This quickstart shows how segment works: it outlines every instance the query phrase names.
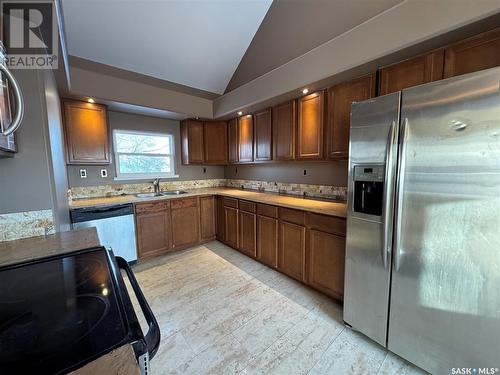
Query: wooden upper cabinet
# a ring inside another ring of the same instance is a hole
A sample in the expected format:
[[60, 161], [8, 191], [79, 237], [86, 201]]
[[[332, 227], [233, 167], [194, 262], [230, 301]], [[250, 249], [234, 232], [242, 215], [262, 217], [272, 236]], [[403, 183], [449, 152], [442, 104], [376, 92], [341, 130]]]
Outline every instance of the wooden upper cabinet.
[[228, 147], [227, 126], [227, 122], [223, 121], [204, 122], [204, 163], [206, 164], [223, 165], [228, 163]]
[[228, 123], [228, 160], [230, 164], [238, 163], [238, 118], [233, 118]]
[[375, 83], [376, 73], [358, 78], [348, 82], [342, 83], [328, 89], [328, 114], [327, 137], [327, 156], [331, 159], [346, 159], [348, 156], [351, 106], [353, 101], [362, 101], [371, 98], [375, 95]]
[[324, 155], [324, 147], [323, 142], [324, 134], [324, 90], [304, 96], [298, 100], [298, 119], [297, 142], [297, 152], [296, 159], [302, 160], [317, 159], [322, 159]]
[[202, 121], [188, 119], [181, 122], [181, 136], [182, 158], [182, 164], [202, 164], [204, 161], [204, 126]]
[[378, 94], [383, 95], [401, 90], [407, 88], [442, 79], [443, 77], [444, 53], [443, 48], [435, 51], [399, 62], [379, 69], [379, 87]]
[[500, 65], [500, 28], [497, 28], [451, 45], [445, 49], [444, 78], [455, 76], [495, 67]]
[[63, 100], [64, 114], [64, 118], [67, 158], [67, 164], [109, 164], [111, 160], [110, 155], [109, 136], [106, 106], [98, 104], [72, 100]]
[[272, 112], [272, 133], [273, 155], [273, 160], [295, 160], [296, 133], [296, 122], [297, 118], [296, 109], [296, 101], [294, 100], [273, 107]]
[[257, 161], [268, 161], [272, 160], [272, 132], [271, 113], [271, 109], [265, 109], [267, 110], [254, 114], [254, 159]]
[[240, 163], [245, 162], [251, 162], [254, 160], [253, 155], [253, 116], [249, 115], [238, 118], [238, 160]]

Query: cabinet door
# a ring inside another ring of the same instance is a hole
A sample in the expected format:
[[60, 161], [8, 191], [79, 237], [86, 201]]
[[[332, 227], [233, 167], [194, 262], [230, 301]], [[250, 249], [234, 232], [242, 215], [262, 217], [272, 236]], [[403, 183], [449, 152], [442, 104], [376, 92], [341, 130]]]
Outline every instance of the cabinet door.
[[161, 254], [167, 251], [170, 247], [170, 230], [169, 213], [167, 209], [159, 212], [145, 213], [136, 215], [136, 232], [137, 238], [138, 258], [142, 259]]
[[200, 197], [200, 225], [201, 239], [204, 240], [213, 239], [216, 235], [216, 204], [214, 196], [208, 196], [206, 197]]
[[202, 164], [204, 161], [204, 129], [203, 122], [197, 120], [189, 119], [181, 122], [181, 136], [182, 158], [182, 164]]
[[64, 100], [64, 119], [66, 143], [67, 159], [67, 164], [110, 164], [110, 154], [106, 106], [78, 101], [72, 100]]
[[483, 33], [474, 37], [464, 40], [447, 47], [445, 51], [444, 78], [450, 77], [490, 68], [500, 66], [500, 28]]
[[204, 122], [204, 164], [223, 165], [228, 163], [228, 148], [227, 125], [225, 121]]
[[442, 79], [443, 77], [443, 70], [444, 50], [441, 49], [436, 51], [406, 60], [384, 67], [379, 70], [379, 87], [378, 94], [383, 95], [401, 90], [410, 87]]
[[228, 121], [228, 158], [229, 163], [233, 164], [238, 163], [238, 119], [236, 118]]
[[253, 162], [253, 119], [251, 115], [246, 115], [238, 119], [238, 162]]
[[257, 217], [257, 258], [262, 262], [273, 268], [277, 268], [278, 235], [278, 220], [276, 219], [259, 215]]
[[171, 201], [172, 238], [174, 248], [186, 246], [200, 242], [199, 241], [199, 214], [197, 202], [197, 198], [186, 198], [184, 199], [176, 199]]
[[255, 114], [254, 117], [255, 124], [254, 125], [255, 130], [254, 135], [254, 159], [257, 161], [267, 161], [272, 160], [272, 134], [271, 111], [270, 109], [266, 109], [266, 110]]
[[220, 241], [225, 242], [225, 213], [224, 209], [223, 200], [221, 196], [217, 196], [216, 198], [217, 206], [217, 239]]
[[307, 95], [299, 99], [298, 104], [298, 121], [297, 144], [297, 159], [303, 160], [316, 159], [323, 159], [324, 108], [324, 92], [320, 91], [312, 94]]
[[255, 214], [239, 210], [239, 250], [247, 255], [252, 257], [256, 257], [256, 216]]
[[279, 229], [278, 254], [278, 269], [282, 272], [300, 281], [305, 281], [305, 238], [306, 230], [304, 226], [283, 222], [279, 222]]
[[224, 207], [225, 234], [224, 235], [225, 239], [225, 243], [230, 246], [237, 249], [239, 244], [238, 234], [238, 209], [231, 207]]
[[296, 101], [293, 100], [274, 107], [273, 106], [272, 115], [272, 126], [273, 160], [295, 160], [296, 133], [296, 121], [297, 117], [296, 112]]
[[308, 283], [313, 287], [331, 296], [342, 299], [344, 287], [345, 247], [345, 238], [335, 235], [315, 230], [310, 230], [309, 235], [309, 264]]
[[353, 101], [360, 101], [368, 99], [375, 95], [375, 74], [372, 74], [344, 83], [331, 87], [328, 91], [328, 118], [327, 141], [327, 156], [332, 159], [347, 159], [348, 155], [349, 143], [350, 119], [351, 105]]

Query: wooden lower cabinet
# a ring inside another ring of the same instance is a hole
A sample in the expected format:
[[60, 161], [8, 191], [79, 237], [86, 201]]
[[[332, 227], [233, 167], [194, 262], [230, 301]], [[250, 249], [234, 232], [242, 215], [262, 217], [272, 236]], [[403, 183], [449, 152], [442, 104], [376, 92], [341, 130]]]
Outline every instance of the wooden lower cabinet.
[[247, 212], [240, 210], [239, 213], [239, 250], [245, 254], [252, 257], [256, 257], [256, 215], [253, 213]]
[[214, 196], [208, 196], [204, 197], [200, 197], [199, 204], [200, 202], [200, 226], [201, 240], [204, 241], [209, 240], [215, 238], [216, 234], [216, 200]]
[[172, 200], [171, 205], [172, 235], [172, 240], [173, 248], [184, 247], [200, 242], [199, 225], [199, 213], [198, 209], [197, 198], [186, 198], [182, 199]]
[[220, 196], [202, 196], [181, 198], [164, 201], [135, 204], [138, 255], [139, 259], [160, 255], [170, 250], [191, 246], [211, 239], [215, 237], [229, 246], [287, 275], [337, 299], [343, 299], [345, 252], [345, 219], [331, 216], [296, 210]]
[[309, 262], [308, 271], [308, 284], [317, 289], [333, 297], [342, 299], [343, 295], [344, 285], [345, 249], [345, 238], [343, 237], [312, 229], [309, 232], [309, 254], [308, 258]]
[[216, 229], [217, 234], [216, 235], [217, 240], [222, 241], [220, 242], [225, 242], [225, 213], [224, 208], [223, 199], [221, 196], [217, 196], [216, 199], [216, 214], [217, 218]]
[[263, 263], [271, 267], [276, 268], [277, 266], [278, 238], [278, 220], [274, 218], [258, 215], [257, 218], [257, 259]]
[[278, 270], [300, 281], [305, 281], [306, 234], [306, 228], [303, 226], [286, 222], [279, 222], [279, 229], [278, 254]]
[[239, 219], [238, 214], [238, 209], [233, 207], [229, 207], [225, 206], [224, 209], [224, 215], [225, 227], [224, 240], [226, 244], [234, 248], [238, 249], [239, 245], [239, 238], [238, 223]]
[[167, 251], [171, 248], [170, 221], [170, 212], [165, 208], [164, 210], [153, 212], [144, 212], [136, 215], [136, 233], [138, 258], [141, 259], [159, 255]]

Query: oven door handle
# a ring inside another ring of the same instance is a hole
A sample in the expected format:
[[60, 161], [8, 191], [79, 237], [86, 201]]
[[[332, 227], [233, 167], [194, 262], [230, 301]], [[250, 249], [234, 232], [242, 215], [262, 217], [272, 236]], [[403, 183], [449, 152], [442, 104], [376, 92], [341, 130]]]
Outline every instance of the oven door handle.
[[139, 303], [149, 328], [145, 336], [146, 345], [149, 355], [149, 359], [152, 359], [156, 353], [160, 344], [160, 328], [154, 315], [136, 279], [134, 274], [127, 261], [123, 257], [115, 256], [119, 268], [125, 271]]

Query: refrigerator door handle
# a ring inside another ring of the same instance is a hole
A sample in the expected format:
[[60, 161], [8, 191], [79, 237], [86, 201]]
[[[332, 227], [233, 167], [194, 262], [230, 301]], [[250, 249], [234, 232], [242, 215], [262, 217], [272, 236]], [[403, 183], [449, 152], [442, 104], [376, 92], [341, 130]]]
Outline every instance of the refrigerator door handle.
[[392, 180], [393, 180], [392, 165], [393, 152], [396, 130], [396, 125], [395, 121], [392, 121], [391, 127], [388, 135], [385, 165], [385, 183], [386, 189], [384, 200], [385, 200], [384, 211], [383, 236], [382, 257], [384, 268], [387, 268], [388, 256], [390, 253], [390, 244], [389, 240], [391, 236], [390, 232], [391, 226], [390, 220], [392, 211], [391, 209], [392, 205], [393, 185]]
[[404, 184], [404, 172], [406, 161], [406, 145], [408, 133], [408, 118], [405, 118], [402, 124], [401, 134], [402, 134], [400, 145], [400, 160], [398, 168], [397, 179], [398, 186], [397, 189], [396, 218], [395, 236], [394, 247], [394, 263], [395, 271], [398, 271], [400, 266], [400, 257], [399, 250], [401, 239], [402, 213], [403, 198]]

